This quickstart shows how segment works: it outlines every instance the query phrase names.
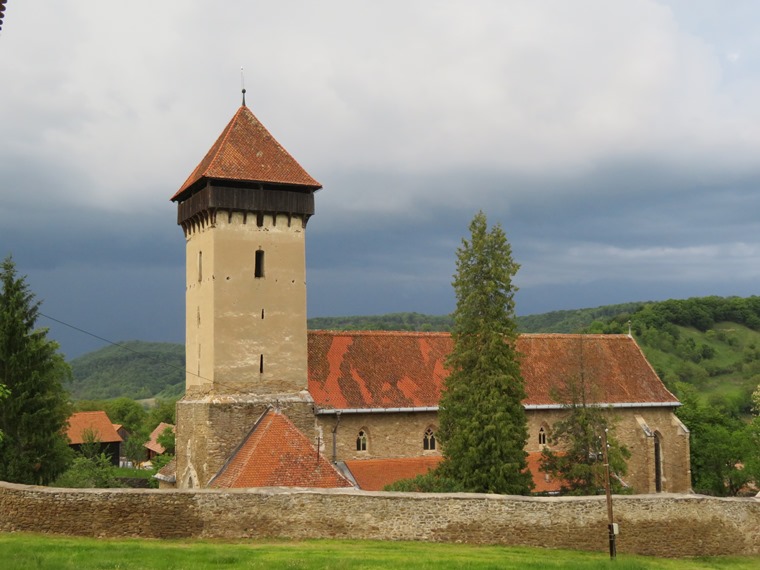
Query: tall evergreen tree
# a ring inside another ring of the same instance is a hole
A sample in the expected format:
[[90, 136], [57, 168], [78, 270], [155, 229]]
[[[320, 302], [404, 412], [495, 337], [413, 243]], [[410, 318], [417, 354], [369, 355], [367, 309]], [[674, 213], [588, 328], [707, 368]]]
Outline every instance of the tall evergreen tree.
[[0, 480], [31, 484], [47, 484], [64, 471], [72, 457], [63, 431], [70, 413], [70, 404], [62, 383], [71, 373], [56, 343], [47, 339], [47, 330], [35, 328], [39, 307], [24, 278], [17, 275], [15, 266], [10, 256], [3, 261], [0, 271], [0, 383], [4, 384], [11, 394], [0, 402], [0, 429], [4, 434], [0, 447]]
[[514, 296], [516, 289], [511, 280], [520, 266], [512, 260], [511, 247], [501, 226], [497, 224], [488, 230], [486, 216], [480, 211], [470, 223], [471, 238], [463, 240], [457, 252], [457, 270], [453, 284], [457, 300], [452, 335], [454, 346], [446, 364], [450, 372], [441, 395], [439, 416], [440, 426], [439, 432], [444, 458], [438, 470], [442, 477], [459, 482], [465, 491], [507, 494], [528, 494], [532, 487], [532, 478], [527, 468], [525, 445], [527, 438], [526, 414], [522, 404], [525, 394], [515, 342], [517, 337]]

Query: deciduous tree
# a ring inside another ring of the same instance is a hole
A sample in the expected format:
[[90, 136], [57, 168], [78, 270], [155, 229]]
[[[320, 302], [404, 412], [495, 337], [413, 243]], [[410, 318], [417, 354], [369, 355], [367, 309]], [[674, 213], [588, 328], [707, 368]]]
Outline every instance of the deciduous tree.
[[63, 431], [71, 410], [62, 382], [70, 377], [70, 371], [62, 355], [58, 353], [58, 345], [47, 338], [47, 330], [36, 328], [39, 306], [23, 277], [18, 277], [14, 263], [10, 256], [4, 260], [0, 269], [0, 383], [8, 388], [10, 395], [0, 402], [0, 430], [5, 434], [0, 444], [0, 480], [31, 484], [47, 484], [66, 468], [72, 457]]
[[620, 445], [615, 436], [614, 424], [611, 411], [594, 405], [593, 386], [589, 386], [587, 379], [583, 375], [579, 378], [569, 380], [562, 394], [555, 395], [556, 399], [566, 407], [567, 415], [562, 419], [554, 423], [549, 434], [549, 442], [551, 446], [543, 449], [540, 461], [540, 469], [558, 479], [563, 493], [574, 495], [591, 495], [604, 493], [606, 472], [603, 465], [602, 433], [607, 431], [607, 452], [611, 476], [610, 484], [613, 492], [620, 493], [626, 490], [620, 478], [628, 472], [626, 462], [630, 457], [630, 451], [624, 446]]
[[442, 477], [459, 483], [465, 491], [510, 494], [528, 494], [532, 487], [532, 478], [527, 469], [525, 446], [527, 435], [526, 415], [522, 402], [525, 396], [524, 384], [515, 345], [517, 336], [514, 309], [514, 294], [517, 290], [512, 281], [519, 267], [512, 258], [511, 247], [500, 224], [488, 229], [486, 216], [480, 211], [470, 223], [470, 239], [464, 239], [457, 253], [457, 269], [453, 284], [457, 301], [452, 332], [454, 346], [446, 364], [450, 371], [440, 401], [440, 439], [443, 444], [443, 460], [439, 468]]

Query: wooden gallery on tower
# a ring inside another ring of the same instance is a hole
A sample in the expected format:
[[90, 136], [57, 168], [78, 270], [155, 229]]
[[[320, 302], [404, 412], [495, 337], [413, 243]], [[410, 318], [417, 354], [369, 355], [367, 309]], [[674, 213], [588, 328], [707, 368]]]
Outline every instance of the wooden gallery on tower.
[[[281, 146], [243, 103], [200, 163], [173, 197], [186, 241], [186, 393], [177, 405], [176, 459], [158, 474], [162, 488], [315, 487], [344, 487], [375, 491], [394, 481], [426, 472], [441, 460], [440, 444], [436, 441], [438, 402], [447, 372], [443, 362], [453, 346], [449, 333], [307, 331], [305, 242], [307, 223], [315, 211], [315, 194], [322, 186]], [[553, 424], [565, 413], [566, 406], [551, 397], [569, 381], [581, 377], [593, 388], [594, 401], [615, 416], [617, 438], [632, 451], [624, 483], [639, 493], [685, 492], [690, 489], [689, 432], [673, 413], [680, 402], [666, 389], [633, 339], [627, 335], [524, 334], [517, 340], [525, 383], [529, 436], [526, 449], [537, 492], [555, 492], [560, 484], [537, 470], [538, 458]]]

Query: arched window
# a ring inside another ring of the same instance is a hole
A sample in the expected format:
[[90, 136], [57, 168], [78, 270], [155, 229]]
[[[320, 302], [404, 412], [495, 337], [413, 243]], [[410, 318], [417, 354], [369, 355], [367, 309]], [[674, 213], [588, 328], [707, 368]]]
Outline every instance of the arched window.
[[429, 426], [425, 431], [423, 438], [423, 450], [436, 450], [436, 441], [433, 429]]
[[365, 430], [360, 430], [357, 437], [356, 442], [356, 451], [367, 451], [367, 435]]
[[538, 435], [538, 441], [539, 445], [546, 445], [547, 443], [547, 429], [546, 431], [543, 425], [539, 430]]

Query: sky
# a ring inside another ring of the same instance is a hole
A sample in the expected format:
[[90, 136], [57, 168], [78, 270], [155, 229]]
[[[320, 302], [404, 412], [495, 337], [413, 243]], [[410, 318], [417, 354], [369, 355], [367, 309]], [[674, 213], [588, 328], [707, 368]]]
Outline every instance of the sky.
[[457, 250], [477, 210], [504, 228], [520, 269], [515, 278], [518, 315], [628, 302], [711, 295], [754, 295], [760, 291], [760, 3], [749, 0], [540, 0], [396, 1], [247, 1], [77, 2], [9, 0], [0, 37], [0, 257], [10, 255], [42, 305], [40, 322], [70, 359], [106, 344], [76, 328], [113, 342], [133, 339], [178, 342], [184, 341], [184, 240], [171, 199], [240, 106], [243, 67], [247, 104], [273, 135], [324, 188], [316, 194], [316, 213], [307, 227], [307, 277], [309, 317], [413, 312], [441, 315], [454, 311], [455, 299], [451, 284]]

